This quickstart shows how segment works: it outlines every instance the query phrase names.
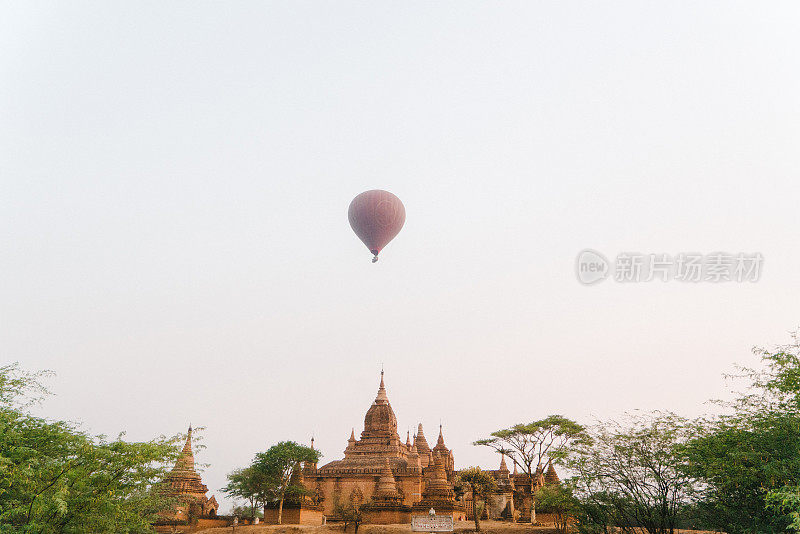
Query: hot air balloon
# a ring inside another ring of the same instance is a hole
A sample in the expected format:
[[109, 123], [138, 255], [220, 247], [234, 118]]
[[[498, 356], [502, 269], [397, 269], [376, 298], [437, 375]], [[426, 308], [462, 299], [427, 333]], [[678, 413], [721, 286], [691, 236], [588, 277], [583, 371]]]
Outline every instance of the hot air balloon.
[[370, 190], [357, 195], [350, 204], [348, 212], [349, 221], [353, 230], [374, 256], [372, 262], [377, 262], [379, 252], [399, 233], [405, 221], [405, 209], [400, 199], [390, 192], [379, 190]]

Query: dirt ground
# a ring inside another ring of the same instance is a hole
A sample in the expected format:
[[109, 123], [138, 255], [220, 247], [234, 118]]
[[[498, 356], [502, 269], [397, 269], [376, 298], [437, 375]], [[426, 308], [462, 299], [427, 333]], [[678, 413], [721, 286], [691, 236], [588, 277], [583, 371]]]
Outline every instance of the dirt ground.
[[[234, 534], [344, 534], [340, 524], [321, 526], [289, 525], [265, 525], [237, 526]], [[506, 522], [490, 521], [481, 521], [481, 531], [485, 534], [522, 534], [526, 532], [534, 532], [538, 534], [557, 534], [556, 530], [551, 527], [539, 527], [523, 524], [514, 524]], [[411, 524], [398, 524], [396, 525], [363, 525], [359, 527], [359, 534], [402, 534], [411, 532]], [[461, 533], [474, 532], [474, 522], [455, 522], [455, 534]], [[222, 527], [200, 530], [194, 534], [230, 534], [232, 531], [231, 527]], [[354, 533], [351, 526], [346, 533], [350, 534]]]
[[[344, 534], [340, 523], [326, 526], [285, 525], [271, 525], [237, 526], [234, 534]], [[522, 534], [528, 532], [539, 534], [556, 534], [559, 532], [551, 526], [532, 526], [528, 524], [516, 524], [505, 522], [483, 520], [481, 524], [481, 533], [486, 534]], [[359, 534], [402, 534], [412, 532], [410, 524], [397, 524], [395, 525], [363, 525], [359, 527]], [[455, 522], [455, 534], [466, 534], [474, 531], [474, 522]], [[231, 534], [231, 527], [221, 527], [196, 531], [194, 534]], [[709, 531], [696, 531], [676, 530], [676, 534], [723, 534]], [[352, 526], [347, 530], [347, 534], [353, 534]]]

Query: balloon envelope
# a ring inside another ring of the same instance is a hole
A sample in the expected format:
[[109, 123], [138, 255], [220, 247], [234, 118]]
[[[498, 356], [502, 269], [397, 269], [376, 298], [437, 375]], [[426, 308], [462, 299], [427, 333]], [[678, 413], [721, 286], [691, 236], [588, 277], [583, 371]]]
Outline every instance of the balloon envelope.
[[355, 233], [375, 256], [372, 261], [377, 261], [377, 255], [399, 232], [403, 226], [405, 219], [405, 209], [399, 198], [389, 192], [381, 190], [370, 190], [357, 195], [352, 201], [349, 207], [348, 216], [350, 224]]

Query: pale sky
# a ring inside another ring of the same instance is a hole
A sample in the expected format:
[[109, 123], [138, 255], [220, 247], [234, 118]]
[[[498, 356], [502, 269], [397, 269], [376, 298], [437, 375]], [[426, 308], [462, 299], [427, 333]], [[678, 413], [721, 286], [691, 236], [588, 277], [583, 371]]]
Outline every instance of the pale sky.
[[[220, 501], [226, 474], [280, 439], [307, 442], [313, 433], [326, 462], [340, 458], [351, 429], [362, 430], [364, 414], [376, 394], [381, 363], [402, 436], [420, 421], [433, 441], [440, 419], [458, 466], [497, 467], [499, 457], [470, 443], [496, 429], [558, 413], [586, 423], [636, 409], [669, 409], [690, 417], [711, 409], [702, 403], [727, 391], [721, 375], [737, 363], [755, 365], [750, 347], [782, 343], [800, 323], [800, 209], [800, 4], [793, 2], [201, 2], [27, 2], [0, 2], [0, 356], [27, 369], [52, 369], [51, 396], [38, 411], [44, 416], [81, 421], [87, 431], [142, 440], [205, 425], [204, 480]], [[757, 283], [605, 282], [588, 287], [576, 281], [574, 259], [586, 247], [605, 253], [760, 252], [765, 260]], [[354, 195], [379, 187], [403, 199], [407, 224], [376, 262], [348, 226], [347, 207]]]

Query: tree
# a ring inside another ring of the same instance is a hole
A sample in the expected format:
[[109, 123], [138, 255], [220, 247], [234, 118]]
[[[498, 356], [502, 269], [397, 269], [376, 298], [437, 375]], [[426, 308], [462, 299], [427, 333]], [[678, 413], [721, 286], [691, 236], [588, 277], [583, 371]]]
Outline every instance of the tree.
[[472, 509], [475, 525], [475, 532], [480, 532], [480, 514], [477, 503], [480, 498], [486, 503], [489, 493], [497, 487], [493, 477], [479, 467], [471, 467], [462, 471], [459, 475], [456, 483], [472, 493]]
[[256, 454], [252, 467], [257, 473], [262, 485], [262, 492], [270, 500], [278, 503], [278, 516], [277, 523], [282, 525], [282, 514], [284, 502], [287, 496], [299, 496], [305, 494], [306, 490], [300, 485], [292, 483], [292, 476], [296, 468], [300, 470], [303, 462], [317, 463], [321, 456], [320, 452], [312, 448], [304, 446], [292, 441], [284, 441], [270, 447], [266, 452]]
[[354, 534], [357, 534], [360, 525], [363, 521], [362, 503], [358, 500], [350, 499], [346, 503], [342, 503], [338, 500], [335, 502], [333, 510], [334, 514], [340, 517], [343, 522], [343, 530], [346, 531], [349, 525], [354, 525]]
[[770, 349], [755, 348], [754, 352], [761, 357], [763, 367], [759, 369], [740, 368], [734, 378], [747, 380], [747, 389], [732, 402], [720, 403], [729, 412], [716, 417], [698, 421], [695, 428], [696, 438], [690, 441], [683, 450], [687, 471], [704, 482], [698, 489], [698, 512], [706, 527], [722, 529], [732, 534], [759, 532], [783, 532], [795, 525], [800, 526], [800, 500], [796, 499], [800, 483], [800, 341], [795, 331], [790, 343]]
[[263, 509], [257, 506], [255, 508], [248, 505], [237, 505], [232, 508], [230, 515], [240, 517], [250, 517], [253, 521], [256, 517], [263, 518]]
[[719, 419], [708, 423], [698, 430], [698, 437], [688, 444], [684, 450], [687, 471], [704, 482], [698, 491], [699, 511], [704, 522], [710, 527], [723, 528], [731, 534], [755, 532], [785, 531], [788, 521], [782, 512], [786, 507], [768, 507], [767, 499], [772, 491], [785, 492], [800, 482], [800, 419], [786, 414], [766, 413], [756, 417]]
[[536, 523], [536, 498], [537, 474], [548, 461], [558, 464], [564, 459], [570, 446], [589, 443], [590, 439], [583, 426], [561, 415], [551, 415], [546, 418], [525, 424], [520, 423], [509, 428], [496, 431], [491, 434], [492, 437], [475, 441], [473, 445], [486, 446], [508, 457], [529, 477], [531, 497], [531, 522]]
[[537, 498], [540, 511], [547, 513], [552, 513], [556, 519], [555, 523], [557, 530], [563, 533], [567, 532], [570, 521], [574, 516], [578, 506], [577, 501], [573, 494], [572, 489], [567, 485], [557, 484], [547, 484], [540, 488], [537, 494]]
[[767, 494], [766, 501], [766, 510], [773, 511], [779, 514], [784, 514], [790, 520], [786, 529], [796, 532], [800, 532], [800, 491], [797, 486], [785, 486], [776, 490], [772, 490]]
[[[228, 484], [220, 490], [235, 498], [241, 498], [249, 501], [248, 514], [253, 520], [256, 517], [259, 504], [263, 505], [266, 501], [267, 496], [265, 490], [267, 486], [263, 473], [251, 465], [245, 468], [237, 469], [227, 475]], [[245, 516], [240, 513], [234, 515], [240, 515]]]
[[638, 533], [643, 529], [651, 534], [671, 533], [677, 526], [680, 513], [690, 501], [693, 479], [681, 469], [678, 447], [689, 439], [692, 434], [685, 421], [672, 413], [656, 413], [631, 417], [625, 424], [613, 421], [604, 422], [593, 429], [591, 444], [585, 443], [573, 448], [567, 466], [578, 475], [572, 481], [585, 509], [578, 522], [579, 529], [585, 532], [606, 531], [610, 525], [623, 532]]
[[165, 473], [167, 467], [177, 456], [179, 450], [175, 441], [162, 438], [147, 442], [135, 443], [123, 441], [122, 436], [110, 441], [102, 436], [91, 436], [72, 424], [31, 416], [25, 408], [47, 392], [38, 381], [42, 374], [22, 372], [16, 365], [0, 366], [0, 532], [81, 533], [150, 532], [150, 524], [169, 501], [166, 497], [152, 489]]

